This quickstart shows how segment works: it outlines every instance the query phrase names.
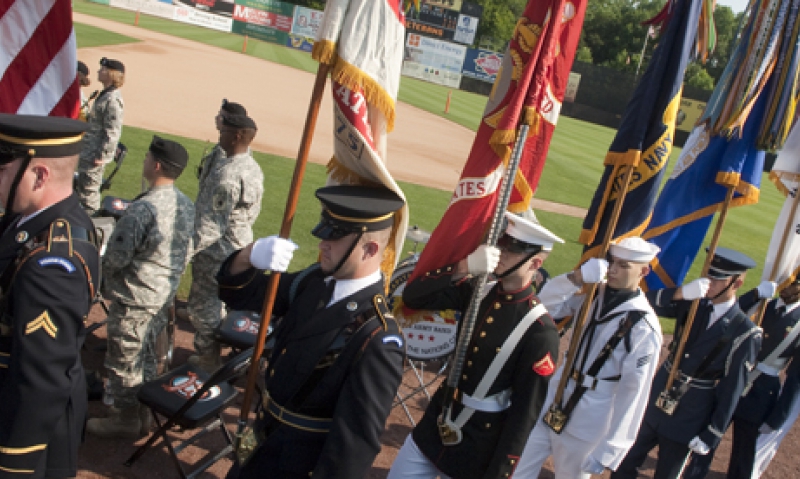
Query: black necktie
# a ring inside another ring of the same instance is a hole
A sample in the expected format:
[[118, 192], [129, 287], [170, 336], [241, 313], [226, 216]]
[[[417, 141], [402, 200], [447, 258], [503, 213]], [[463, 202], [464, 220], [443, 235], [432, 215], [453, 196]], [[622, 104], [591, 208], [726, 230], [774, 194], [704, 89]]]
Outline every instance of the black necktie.
[[785, 315], [787, 309], [785, 304], [776, 309], [776, 311], [779, 317], [781, 317], [784, 315]]
[[335, 288], [336, 280], [331, 278], [327, 283], [325, 288], [321, 296], [317, 309], [323, 309], [327, 307], [331, 300]]

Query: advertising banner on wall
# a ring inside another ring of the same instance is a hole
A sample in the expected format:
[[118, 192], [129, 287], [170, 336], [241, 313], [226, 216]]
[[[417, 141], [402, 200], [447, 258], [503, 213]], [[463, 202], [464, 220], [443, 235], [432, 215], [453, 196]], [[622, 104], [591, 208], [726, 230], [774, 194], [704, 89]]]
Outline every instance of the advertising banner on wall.
[[233, 20], [228, 16], [206, 12], [194, 8], [182, 6], [174, 7], [173, 20], [220, 31], [227, 32], [231, 32], [232, 24]]
[[175, 8], [173, 5], [160, 2], [156, 0], [110, 0], [106, 3], [113, 7], [136, 11], [149, 15], [172, 20], [174, 17], [174, 12]]
[[454, 37], [454, 41], [470, 45], [474, 42], [478, 24], [478, 19], [464, 14], [459, 16]]
[[305, 37], [301, 35], [289, 34], [287, 38], [286, 46], [292, 48], [307, 52], [311, 52], [314, 44], [314, 38]]
[[460, 85], [461, 73], [467, 48], [463, 46], [415, 34], [408, 34], [406, 41], [403, 74], [409, 76], [456, 88]]
[[236, 21], [280, 30], [287, 33], [291, 30], [292, 22], [292, 17], [262, 10], [247, 6], [237, 4], [234, 8], [233, 15], [233, 20]]
[[460, 11], [462, 7], [462, 0], [422, 0], [421, 4], [426, 5], [436, 6], [453, 10]]
[[676, 122], [676, 129], [689, 133], [692, 131], [698, 119], [705, 109], [707, 103], [686, 98], [681, 98], [680, 108], [677, 115]]
[[232, 15], [234, 3], [234, 0], [175, 0], [174, 3], [176, 7], [184, 6], [204, 13], [208, 13], [222, 15], [229, 17]]
[[281, 45], [287, 45], [289, 34], [283, 31], [259, 25], [238, 21], [233, 21], [232, 32], [237, 34], [244, 35], [264, 41]]
[[235, 4], [252, 8], [263, 11], [285, 16], [292, 17], [294, 10], [294, 5], [276, 0], [235, 0]]
[[292, 34], [304, 37], [312, 38], [316, 38], [318, 29], [323, 17], [323, 12], [305, 7], [300, 6], [296, 6], [291, 31]]
[[502, 63], [503, 55], [496, 52], [480, 49], [473, 49], [469, 48], [466, 52], [462, 70], [462, 75], [491, 83], [494, 83], [496, 76], [500, 69]]

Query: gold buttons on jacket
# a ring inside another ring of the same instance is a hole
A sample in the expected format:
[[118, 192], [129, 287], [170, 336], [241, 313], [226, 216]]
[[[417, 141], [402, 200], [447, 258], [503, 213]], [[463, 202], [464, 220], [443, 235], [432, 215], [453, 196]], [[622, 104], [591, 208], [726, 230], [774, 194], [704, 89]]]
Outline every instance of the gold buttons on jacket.
[[492, 324], [494, 320], [494, 318], [490, 316], [488, 318], [487, 316], [486, 323], [488, 324]]
[[501, 307], [501, 303], [497, 302], [495, 303], [494, 304], [494, 309], [500, 309]]
[[486, 333], [487, 332], [483, 331], [480, 333], [480, 337], [482, 338], [486, 337]]
[[479, 349], [477, 346], [473, 348], [473, 353], [477, 353], [479, 350]]
[[512, 465], [513, 465], [517, 462], [514, 459], [510, 459], [509, 463]]
[[511, 295], [507, 295], [506, 298], [506, 300], [511, 301], [513, 298], [513, 296]]
[[467, 361], [467, 366], [470, 367], [471, 367], [473, 363], [472, 363], [471, 359], [470, 361]]
[[462, 374], [462, 379], [466, 381], [468, 378], [468, 377], [465, 373], [463, 376]]
[[283, 348], [280, 354], [282, 355], [286, 353], [287, 349], [285, 348]]
[[497, 347], [496, 350], [497, 353], [499, 353], [501, 349], [501, 347]]
[[487, 429], [491, 428], [491, 423], [486, 423], [485, 426], [486, 430]]

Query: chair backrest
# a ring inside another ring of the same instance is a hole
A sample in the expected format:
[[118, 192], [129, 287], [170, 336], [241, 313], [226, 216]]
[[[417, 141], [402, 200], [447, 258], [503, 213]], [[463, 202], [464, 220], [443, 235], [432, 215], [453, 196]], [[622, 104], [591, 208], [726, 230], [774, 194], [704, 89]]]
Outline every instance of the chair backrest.
[[224, 381], [228, 381], [241, 375], [249, 366], [252, 358], [253, 348], [250, 348], [239, 353], [233, 358], [222, 365], [215, 371], [212, 374], [204, 384], [202, 388], [198, 391], [198, 395], [202, 395], [207, 389]]

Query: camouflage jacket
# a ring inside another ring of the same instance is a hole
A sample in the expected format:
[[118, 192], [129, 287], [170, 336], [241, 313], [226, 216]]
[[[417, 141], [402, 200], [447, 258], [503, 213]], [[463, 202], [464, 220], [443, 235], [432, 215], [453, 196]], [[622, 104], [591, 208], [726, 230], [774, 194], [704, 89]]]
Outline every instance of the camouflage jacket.
[[83, 162], [91, 163], [98, 158], [102, 158], [105, 164], [113, 160], [122, 131], [124, 103], [119, 89], [112, 87], [106, 89], [95, 99], [88, 117], [88, 130], [83, 139], [83, 147], [80, 157]]
[[102, 262], [104, 279], [103, 291], [106, 297], [126, 304], [140, 306], [163, 306], [177, 288], [182, 274], [188, 262], [188, 254], [191, 250], [192, 232], [194, 228], [194, 207], [190, 199], [173, 185], [166, 185], [152, 188], [135, 199], [129, 206], [112, 233]]
[[260, 212], [263, 193], [263, 173], [260, 167], [252, 157], [250, 152], [228, 157], [221, 148], [216, 148], [204, 160], [204, 168], [200, 178], [198, 195], [195, 204], [194, 256], [201, 255], [207, 259], [221, 262], [233, 252], [244, 247], [253, 240], [252, 226]]

